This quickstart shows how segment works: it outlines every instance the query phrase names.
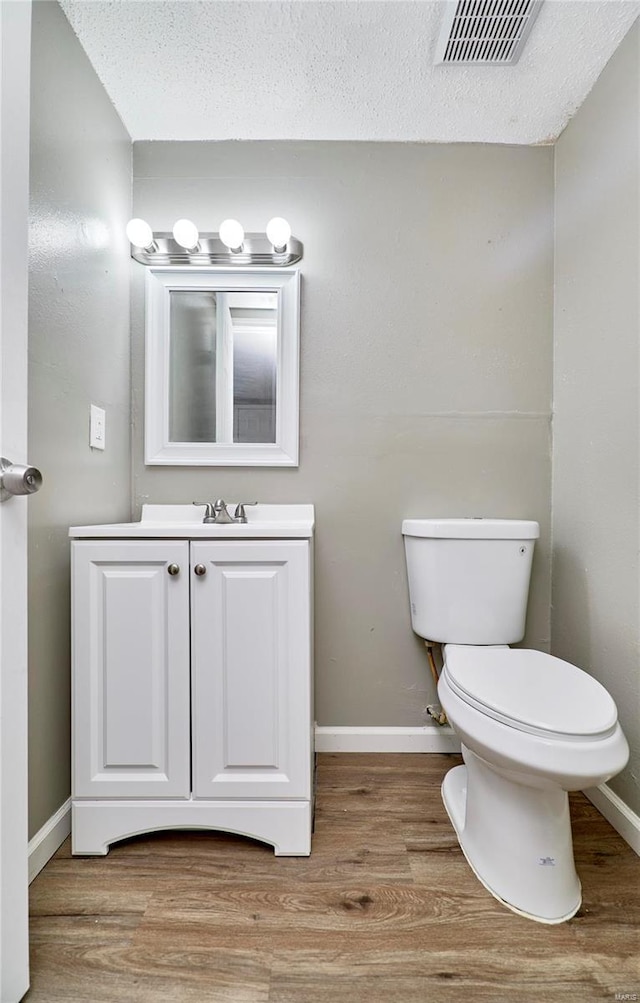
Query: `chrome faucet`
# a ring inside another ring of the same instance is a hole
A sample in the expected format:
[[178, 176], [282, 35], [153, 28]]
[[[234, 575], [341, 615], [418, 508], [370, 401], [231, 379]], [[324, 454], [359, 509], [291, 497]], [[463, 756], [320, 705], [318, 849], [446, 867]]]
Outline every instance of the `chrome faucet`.
[[248, 503], [241, 503], [236, 506], [234, 518], [231, 516], [227, 508], [226, 502], [222, 499], [217, 499], [214, 503], [208, 502], [207, 503], [193, 502], [194, 505], [205, 506], [205, 514], [203, 520], [203, 524], [226, 524], [239, 523], [244, 524], [248, 522], [245, 510], [245, 506], [250, 505], [256, 505], [258, 502]]
[[[213, 504], [213, 517], [210, 521], [217, 524], [228, 524], [233, 523], [234, 520], [228, 511], [226, 503], [223, 499], [217, 499]], [[205, 517], [204, 522], [209, 521], [209, 520]]]

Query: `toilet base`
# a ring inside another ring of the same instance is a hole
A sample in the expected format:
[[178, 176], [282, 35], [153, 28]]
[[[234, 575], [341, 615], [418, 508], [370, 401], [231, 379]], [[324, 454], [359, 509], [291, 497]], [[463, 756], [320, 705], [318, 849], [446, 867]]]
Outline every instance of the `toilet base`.
[[567, 793], [556, 787], [542, 788], [526, 786], [500, 774], [463, 745], [464, 766], [457, 766], [446, 774], [442, 787], [443, 801], [466, 859], [477, 877], [492, 895], [511, 910], [527, 918], [546, 924], [562, 923], [574, 916], [581, 904], [581, 886], [575, 870]]

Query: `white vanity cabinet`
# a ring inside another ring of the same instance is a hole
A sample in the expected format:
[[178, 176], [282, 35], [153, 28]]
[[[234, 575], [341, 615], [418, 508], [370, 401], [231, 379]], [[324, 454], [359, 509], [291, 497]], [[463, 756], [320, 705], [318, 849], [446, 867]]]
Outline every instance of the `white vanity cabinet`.
[[[276, 854], [305, 855], [310, 852], [313, 776], [312, 660], [311, 648], [311, 575], [312, 517], [288, 528], [267, 519], [264, 511], [278, 506], [260, 506], [250, 525], [204, 527], [197, 521], [158, 520], [110, 527], [76, 527], [72, 529], [73, 635], [73, 750], [72, 821], [74, 854], [104, 854], [111, 842], [133, 834], [163, 828], [215, 828], [242, 833], [274, 844]], [[180, 506], [147, 506], [151, 509], [184, 509]]]

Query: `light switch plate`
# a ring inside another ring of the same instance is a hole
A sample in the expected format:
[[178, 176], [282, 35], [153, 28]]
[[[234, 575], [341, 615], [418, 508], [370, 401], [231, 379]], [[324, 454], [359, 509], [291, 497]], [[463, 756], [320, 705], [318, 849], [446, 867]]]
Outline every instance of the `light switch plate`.
[[105, 449], [106, 418], [106, 414], [105, 410], [95, 405], [91, 405], [90, 410], [90, 447], [103, 450]]

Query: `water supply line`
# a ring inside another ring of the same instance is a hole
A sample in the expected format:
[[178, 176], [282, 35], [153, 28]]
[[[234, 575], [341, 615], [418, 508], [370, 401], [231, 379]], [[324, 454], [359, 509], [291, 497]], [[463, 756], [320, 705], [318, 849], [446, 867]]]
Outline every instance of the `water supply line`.
[[[441, 647], [439, 642], [425, 640], [425, 644], [430, 668], [436, 688], [436, 694], [439, 680], [439, 676], [433, 652], [435, 646]], [[430, 716], [435, 720], [438, 725], [443, 726], [448, 724], [448, 720], [445, 712], [439, 704], [430, 704], [426, 709]]]

